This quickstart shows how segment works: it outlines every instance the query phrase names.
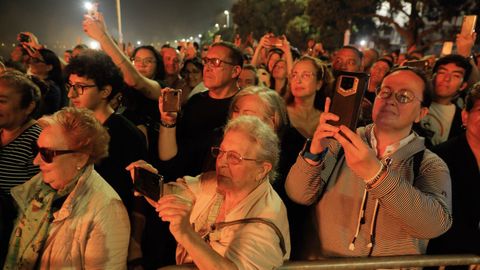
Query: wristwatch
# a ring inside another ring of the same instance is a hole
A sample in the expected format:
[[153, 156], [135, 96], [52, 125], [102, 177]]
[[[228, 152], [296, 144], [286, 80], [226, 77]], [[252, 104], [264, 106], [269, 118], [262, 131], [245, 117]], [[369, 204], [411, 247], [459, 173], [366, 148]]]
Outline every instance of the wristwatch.
[[321, 152], [317, 154], [314, 154], [309, 151], [310, 149], [311, 143], [311, 139], [307, 139], [307, 140], [302, 153], [301, 154], [301, 155], [304, 159], [307, 158], [315, 162], [318, 162], [322, 160], [325, 156], [328, 150], [328, 148], [326, 148]]

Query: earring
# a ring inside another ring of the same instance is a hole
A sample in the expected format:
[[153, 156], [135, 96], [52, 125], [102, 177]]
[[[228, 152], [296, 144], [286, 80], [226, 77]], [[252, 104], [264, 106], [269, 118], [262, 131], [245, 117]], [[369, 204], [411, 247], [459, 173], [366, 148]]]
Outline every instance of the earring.
[[81, 170], [81, 166], [76, 165], [78, 166], [76, 166], [77, 171]]

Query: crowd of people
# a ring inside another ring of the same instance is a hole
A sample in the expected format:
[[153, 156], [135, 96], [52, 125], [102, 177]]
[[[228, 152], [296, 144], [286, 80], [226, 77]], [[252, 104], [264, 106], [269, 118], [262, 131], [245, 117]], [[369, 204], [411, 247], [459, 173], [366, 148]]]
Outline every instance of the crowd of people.
[[[480, 188], [480, 55], [475, 55], [476, 33], [457, 35], [455, 53], [447, 55], [423, 55], [422, 51], [412, 50], [402, 54], [347, 45], [328, 52], [319, 41], [309, 40], [304, 52], [292, 47], [285, 35], [265, 34], [258, 42], [220, 41], [209, 44], [164, 45], [160, 50], [148, 45], [126, 50], [113, 39], [100, 12], [97, 17], [86, 16], [82, 25], [85, 33], [101, 45], [101, 50], [92, 50], [81, 43], [61, 57], [42, 45], [33, 33], [25, 32], [7, 61], [0, 61], [0, 263], [6, 269], [127, 269], [155, 269], [175, 264], [198, 269], [273, 269], [286, 262], [327, 258], [435, 254], [480, 254], [480, 205], [475, 195]], [[340, 87], [339, 74], [369, 74], [356, 127], [335, 124], [342, 117], [331, 111]], [[146, 170], [163, 176], [165, 191], [158, 201], [135, 193], [135, 170]], [[421, 68], [410, 66], [415, 61], [427, 64]]]

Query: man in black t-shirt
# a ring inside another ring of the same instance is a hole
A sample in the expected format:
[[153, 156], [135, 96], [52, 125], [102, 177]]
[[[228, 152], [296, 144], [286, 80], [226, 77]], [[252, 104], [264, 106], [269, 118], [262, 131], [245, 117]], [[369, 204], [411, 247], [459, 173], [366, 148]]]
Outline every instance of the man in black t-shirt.
[[203, 75], [204, 84], [210, 90], [192, 96], [184, 107], [178, 120], [178, 128], [174, 128], [176, 124], [176, 115], [162, 113], [159, 144], [160, 159], [164, 161], [160, 168], [160, 172], [164, 174], [170, 179], [186, 175], [197, 175], [203, 171], [203, 162], [208, 154], [213, 143], [214, 130], [224, 126], [228, 117], [228, 111], [232, 97], [238, 92], [237, 79], [242, 69], [243, 59], [241, 51], [231, 43], [225, 42], [213, 43], [203, 60], [204, 64]]

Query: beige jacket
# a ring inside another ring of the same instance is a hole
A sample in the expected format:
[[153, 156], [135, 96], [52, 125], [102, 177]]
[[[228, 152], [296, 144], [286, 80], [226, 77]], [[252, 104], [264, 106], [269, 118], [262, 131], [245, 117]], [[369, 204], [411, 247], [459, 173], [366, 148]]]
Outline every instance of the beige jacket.
[[[126, 269], [126, 263], [130, 231], [129, 219], [125, 208], [117, 193], [111, 187], [93, 168], [93, 166], [89, 166], [79, 180], [76, 186], [67, 198], [60, 209], [53, 214], [54, 218], [49, 229], [49, 233], [40, 262], [40, 269]], [[22, 185], [12, 189], [12, 195], [19, 206], [20, 211], [25, 208], [25, 203], [29, 201], [39, 181], [43, 181], [40, 172], [29, 181]]]

